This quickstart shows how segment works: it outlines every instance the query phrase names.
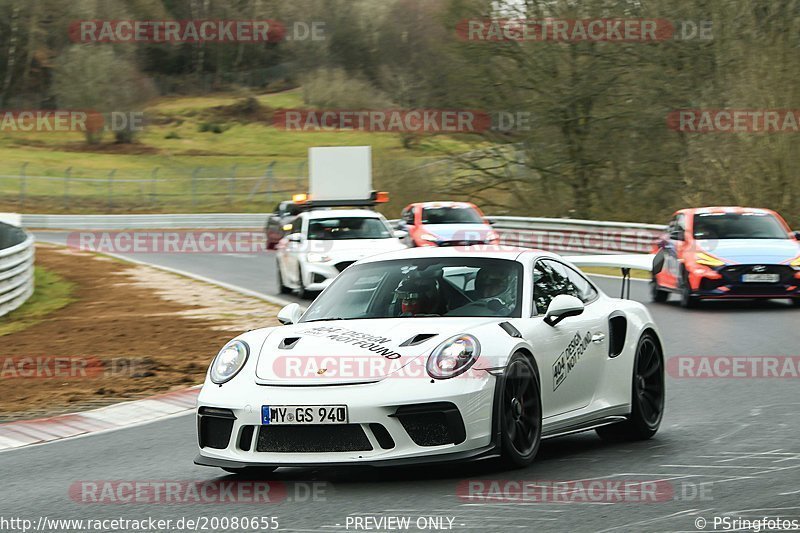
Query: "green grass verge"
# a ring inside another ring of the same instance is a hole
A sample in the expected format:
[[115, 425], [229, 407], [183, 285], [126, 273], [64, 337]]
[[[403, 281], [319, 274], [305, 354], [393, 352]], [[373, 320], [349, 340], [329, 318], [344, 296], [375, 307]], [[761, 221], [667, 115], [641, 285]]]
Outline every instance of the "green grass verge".
[[41, 267], [35, 267], [35, 292], [20, 308], [0, 318], [0, 336], [2, 336], [21, 331], [41, 322], [50, 314], [77, 300], [73, 295], [76, 285], [66, 280], [54, 272]]

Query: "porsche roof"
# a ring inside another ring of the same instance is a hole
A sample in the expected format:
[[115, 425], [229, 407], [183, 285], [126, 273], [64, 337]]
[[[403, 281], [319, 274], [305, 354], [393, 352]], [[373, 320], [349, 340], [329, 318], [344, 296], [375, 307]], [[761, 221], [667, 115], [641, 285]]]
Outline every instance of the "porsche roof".
[[556, 254], [542, 250], [500, 245], [476, 245], [464, 247], [459, 246], [447, 247], [425, 247], [411, 248], [404, 250], [383, 253], [368, 257], [358, 262], [362, 263], [389, 260], [420, 258], [425, 257], [483, 257], [515, 260], [525, 253], [533, 253], [544, 256], [560, 257]]

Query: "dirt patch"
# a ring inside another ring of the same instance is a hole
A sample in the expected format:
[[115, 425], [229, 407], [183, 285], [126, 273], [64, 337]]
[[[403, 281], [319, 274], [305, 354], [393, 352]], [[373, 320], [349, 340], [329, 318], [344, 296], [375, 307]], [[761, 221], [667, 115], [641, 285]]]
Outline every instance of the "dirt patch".
[[[260, 300], [145, 266], [127, 264], [103, 256], [47, 245], [37, 245], [37, 264], [55, 272], [77, 285], [75, 293], [79, 300], [51, 314], [43, 321], [25, 330], [0, 337], [0, 381], [3, 393], [0, 397], [0, 421], [34, 417], [100, 406], [202, 383], [210, 360], [226, 341], [248, 329], [276, 325], [277, 308]], [[43, 364], [20, 367], [20, 357], [42, 358]]]

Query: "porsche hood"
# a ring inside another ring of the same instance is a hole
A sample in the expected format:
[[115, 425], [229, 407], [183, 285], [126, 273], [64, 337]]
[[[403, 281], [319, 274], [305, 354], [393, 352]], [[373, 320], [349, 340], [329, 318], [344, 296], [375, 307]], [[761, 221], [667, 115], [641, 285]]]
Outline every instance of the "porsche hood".
[[[482, 317], [470, 318], [407, 318], [309, 322], [275, 328], [268, 335], [260, 348], [256, 370], [256, 379], [258, 383], [302, 386], [376, 382], [405, 367], [422, 356], [427, 356], [438, 344], [460, 333], [473, 332], [482, 325], [500, 323], [503, 319]], [[423, 373], [425, 359], [416, 364]]]

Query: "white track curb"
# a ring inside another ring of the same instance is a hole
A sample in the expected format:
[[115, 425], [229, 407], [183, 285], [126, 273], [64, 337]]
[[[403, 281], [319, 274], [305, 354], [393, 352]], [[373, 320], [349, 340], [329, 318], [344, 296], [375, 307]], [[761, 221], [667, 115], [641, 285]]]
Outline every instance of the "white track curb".
[[130, 401], [88, 411], [31, 420], [16, 421], [0, 424], [0, 452], [23, 447], [72, 438], [92, 435], [147, 423], [174, 416], [186, 414], [194, 410], [200, 386], [196, 386], [191, 388], [157, 395], [146, 399]]

